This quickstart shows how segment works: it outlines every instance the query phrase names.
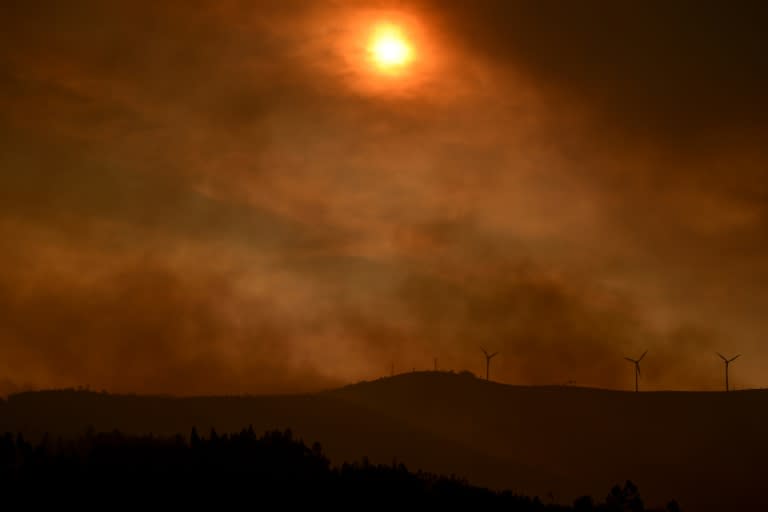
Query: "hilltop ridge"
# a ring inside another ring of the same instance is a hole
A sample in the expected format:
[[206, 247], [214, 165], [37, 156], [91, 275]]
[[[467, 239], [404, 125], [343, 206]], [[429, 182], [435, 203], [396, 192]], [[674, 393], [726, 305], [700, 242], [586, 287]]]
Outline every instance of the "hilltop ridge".
[[118, 395], [72, 390], [17, 393], [0, 404], [0, 430], [21, 431], [33, 438], [47, 432], [57, 435], [75, 435], [87, 430], [166, 434], [189, 431], [194, 425], [203, 432], [213, 427], [220, 431], [235, 431], [251, 423], [256, 431], [290, 428], [307, 442], [319, 441], [335, 463], [367, 456], [374, 462], [389, 463], [394, 459], [428, 471], [466, 476], [473, 483], [570, 501], [579, 492], [597, 495], [616, 483], [629, 479], [637, 483], [651, 504], [677, 498], [685, 510], [721, 510], [729, 506], [744, 511], [768, 509], [760, 475], [768, 453], [764, 432], [768, 431], [768, 390], [729, 392], [632, 392], [564, 386], [518, 386], [486, 381], [466, 373], [413, 372], [358, 383], [318, 393], [267, 396], [185, 397]]

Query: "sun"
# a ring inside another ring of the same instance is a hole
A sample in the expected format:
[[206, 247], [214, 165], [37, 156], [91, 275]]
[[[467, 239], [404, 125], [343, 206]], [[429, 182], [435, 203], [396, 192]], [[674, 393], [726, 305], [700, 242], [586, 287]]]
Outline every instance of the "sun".
[[369, 47], [369, 51], [373, 60], [379, 68], [386, 70], [392, 70], [404, 67], [413, 59], [413, 50], [409, 42], [404, 36], [399, 28], [394, 26], [386, 25], [379, 27], [375, 30]]
[[402, 40], [391, 37], [383, 37], [375, 43], [374, 50], [377, 61], [384, 65], [401, 65], [407, 60], [409, 52], [409, 48]]

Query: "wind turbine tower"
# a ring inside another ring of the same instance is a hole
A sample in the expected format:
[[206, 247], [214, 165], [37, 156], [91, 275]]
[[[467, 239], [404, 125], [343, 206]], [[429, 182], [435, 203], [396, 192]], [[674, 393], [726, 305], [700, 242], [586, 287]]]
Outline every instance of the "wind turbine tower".
[[737, 354], [737, 355], [729, 359], [724, 356], [717, 351], [717, 355], [724, 361], [725, 367], [725, 384], [726, 392], [730, 391], [729, 390], [729, 364], [740, 356], [742, 354]]
[[489, 373], [490, 363], [491, 359], [497, 355], [498, 355], [498, 352], [496, 352], [489, 354], [482, 346], [481, 349], [485, 356], [486, 360], [486, 380], [489, 380]]
[[638, 385], [638, 381], [641, 373], [640, 370], [640, 363], [647, 353], [647, 349], [637, 360], [631, 358], [625, 357], [626, 360], [631, 362], [634, 364], [635, 370], [634, 375], [635, 373], [635, 392], [639, 392]]

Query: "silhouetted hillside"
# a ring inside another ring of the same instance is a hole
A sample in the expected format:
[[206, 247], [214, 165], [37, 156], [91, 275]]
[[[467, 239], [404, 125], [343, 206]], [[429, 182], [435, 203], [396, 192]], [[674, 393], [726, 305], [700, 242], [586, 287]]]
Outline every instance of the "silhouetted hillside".
[[75, 391], [54, 391], [13, 395], [0, 408], [0, 431], [20, 431], [36, 440], [45, 432], [74, 436], [90, 426], [96, 431], [121, 430], [133, 434], [152, 433], [167, 435], [187, 431], [194, 425], [206, 432], [211, 426], [221, 431], [234, 431], [249, 423], [258, 431], [291, 428], [301, 439], [322, 440], [326, 453], [335, 464], [368, 456], [372, 463], [391, 464], [393, 458], [429, 472], [462, 475], [474, 484], [513, 491], [568, 503], [583, 493], [601, 497], [616, 481], [636, 481], [648, 503], [661, 504], [674, 497], [685, 510], [768, 510], [768, 497], [762, 491], [761, 470], [768, 453], [764, 432], [768, 431], [768, 392], [744, 391], [729, 393], [634, 393], [567, 387], [519, 387], [488, 382], [466, 375], [421, 371], [311, 395], [187, 398], [121, 396]]
[[[725, 510], [737, 504], [739, 510], [768, 510], [768, 498], [763, 492], [763, 468], [768, 455], [768, 392], [761, 390], [730, 392], [659, 392], [637, 393], [558, 386], [546, 387], [509, 386], [449, 373], [420, 372], [349, 386], [329, 393], [418, 429], [439, 432], [448, 439], [461, 440], [484, 454], [538, 468], [559, 477], [553, 486], [563, 495], [572, 496], [585, 488], [594, 493], [617, 479], [633, 479], [651, 502], [659, 502], [671, 496], [679, 497], [681, 504], [693, 510]], [[486, 485], [499, 486], [499, 475], [483, 475], [470, 472], [472, 478]]]
[[[114, 503], [117, 497], [124, 506], [126, 500], [136, 504], [170, 502], [177, 507], [212, 502], [219, 508], [225, 503], [280, 508], [308, 505], [314, 508], [337, 507], [374, 508], [387, 507], [443, 507], [520, 512], [568, 511], [571, 507], [543, 504], [539, 499], [517, 495], [508, 491], [497, 492], [468, 484], [465, 480], [409, 470], [402, 463], [389, 465], [371, 464], [368, 460], [332, 467], [318, 442], [310, 447], [294, 438], [290, 430], [268, 432], [259, 438], [251, 427], [238, 433], [220, 435], [214, 429], [206, 439], [193, 428], [188, 442], [180, 433], [173, 437], [127, 436], [120, 433], [90, 433], [72, 440], [53, 442], [47, 437], [36, 444], [26, 441], [21, 434], [0, 436], [0, 480], [6, 488], [4, 502], [19, 500], [28, 507], [40, 504], [39, 496], [55, 492], [58, 506]], [[623, 487], [615, 486], [600, 505], [590, 497], [581, 497], [575, 504], [576, 511], [645, 511], [638, 489], [629, 481]]]

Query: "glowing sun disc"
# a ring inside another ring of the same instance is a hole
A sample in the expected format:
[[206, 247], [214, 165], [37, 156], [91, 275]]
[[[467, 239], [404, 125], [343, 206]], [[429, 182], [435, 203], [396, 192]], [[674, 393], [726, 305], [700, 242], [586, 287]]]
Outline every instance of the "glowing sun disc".
[[412, 54], [412, 49], [406, 40], [394, 29], [383, 30], [374, 36], [370, 49], [373, 58], [380, 67], [386, 68], [399, 67], [405, 65], [411, 60]]

